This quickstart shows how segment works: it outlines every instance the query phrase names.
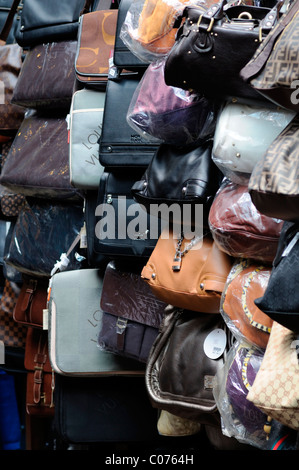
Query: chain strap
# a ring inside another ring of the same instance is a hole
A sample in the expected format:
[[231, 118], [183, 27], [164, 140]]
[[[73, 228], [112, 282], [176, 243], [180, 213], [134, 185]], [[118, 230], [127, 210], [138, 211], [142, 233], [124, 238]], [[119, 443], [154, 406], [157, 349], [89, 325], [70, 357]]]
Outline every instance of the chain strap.
[[176, 247], [176, 250], [175, 255], [173, 260], [174, 264], [172, 266], [172, 270], [175, 272], [179, 272], [181, 268], [182, 258], [202, 239], [204, 235], [199, 236], [195, 237], [195, 235], [191, 240], [185, 247], [182, 251], [181, 249], [184, 238], [184, 234], [185, 233], [181, 232], [181, 236], [178, 240]]

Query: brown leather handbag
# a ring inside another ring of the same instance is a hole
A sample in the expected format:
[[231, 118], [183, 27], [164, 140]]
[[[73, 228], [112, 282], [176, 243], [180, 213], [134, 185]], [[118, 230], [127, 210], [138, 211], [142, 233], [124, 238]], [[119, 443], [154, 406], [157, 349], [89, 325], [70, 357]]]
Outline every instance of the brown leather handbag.
[[150, 286], [155, 295], [162, 301], [180, 308], [207, 313], [219, 313], [221, 295], [232, 265], [231, 257], [218, 249], [211, 236], [204, 236], [201, 240], [176, 239], [173, 232], [169, 229], [169, 233], [163, 232], [160, 237], [147, 263], [142, 270], [141, 276]]
[[16, 322], [32, 327], [39, 328], [43, 328], [43, 310], [46, 309], [47, 303], [47, 294], [48, 282], [41, 279], [33, 279], [29, 278], [24, 280], [13, 313], [13, 317]]
[[48, 353], [48, 331], [28, 327], [25, 352], [25, 360], [24, 364], [27, 371], [26, 404], [26, 410], [28, 414], [43, 417], [54, 415], [54, 398], [55, 376], [50, 363]]

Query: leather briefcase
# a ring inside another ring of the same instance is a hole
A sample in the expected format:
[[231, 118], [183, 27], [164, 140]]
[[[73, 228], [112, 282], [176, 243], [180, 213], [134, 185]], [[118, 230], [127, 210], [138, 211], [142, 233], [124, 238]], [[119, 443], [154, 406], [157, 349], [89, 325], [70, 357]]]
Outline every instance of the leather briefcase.
[[153, 137], [146, 139], [142, 138], [139, 134], [134, 132], [127, 122], [126, 116], [134, 92], [139, 82], [139, 78], [131, 78], [127, 77], [116, 81], [109, 79], [107, 84], [105, 105], [101, 137], [99, 141], [99, 156], [100, 162], [105, 168], [126, 167], [146, 167], [149, 163], [160, 141]]
[[41, 279], [27, 278], [24, 275], [24, 278], [20, 293], [17, 300], [13, 313], [14, 320], [19, 323], [30, 327], [41, 328], [43, 327], [43, 310], [46, 309], [47, 303], [47, 296], [48, 282]]

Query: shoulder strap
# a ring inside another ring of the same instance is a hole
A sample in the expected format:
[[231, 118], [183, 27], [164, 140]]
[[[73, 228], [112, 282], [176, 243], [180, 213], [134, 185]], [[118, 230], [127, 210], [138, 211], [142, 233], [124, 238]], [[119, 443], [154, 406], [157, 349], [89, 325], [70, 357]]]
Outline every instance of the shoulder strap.
[[13, 2], [7, 17], [4, 25], [0, 34], [0, 43], [6, 43], [9, 34], [13, 23], [14, 17], [17, 11], [19, 4], [21, 0], [13, 0]]

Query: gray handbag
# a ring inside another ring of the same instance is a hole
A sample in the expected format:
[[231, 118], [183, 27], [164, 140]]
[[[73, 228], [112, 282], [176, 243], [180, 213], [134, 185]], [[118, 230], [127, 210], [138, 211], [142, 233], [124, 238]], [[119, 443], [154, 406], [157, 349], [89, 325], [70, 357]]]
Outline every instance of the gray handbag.
[[105, 92], [88, 89], [82, 89], [73, 94], [71, 107], [68, 117], [69, 143], [69, 153], [70, 183], [76, 188], [87, 190], [98, 189], [100, 178], [103, 172], [103, 167], [99, 162], [99, 147], [98, 142], [101, 135], [105, 98]]
[[140, 363], [131, 359], [123, 358], [111, 353], [100, 350], [97, 345], [97, 340], [101, 325], [103, 312], [100, 308], [100, 302], [102, 291], [103, 275], [99, 269], [82, 269], [80, 270], [58, 272], [52, 276], [50, 294], [48, 306], [48, 323], [49, 357], [53, 370], [60, 375], [73, 376], [130, 375], [144, 375], [144, 366]]

